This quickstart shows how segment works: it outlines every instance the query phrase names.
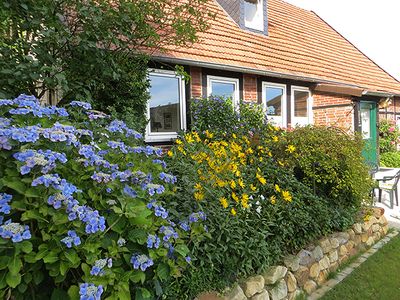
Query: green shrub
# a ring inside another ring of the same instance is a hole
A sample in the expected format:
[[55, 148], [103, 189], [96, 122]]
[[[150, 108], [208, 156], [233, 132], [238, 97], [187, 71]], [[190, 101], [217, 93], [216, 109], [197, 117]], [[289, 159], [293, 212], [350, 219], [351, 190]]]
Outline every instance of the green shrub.
[[396, 126], [396, 125], [395, 121], [393, 121], [384, 119], [380, 121], [379, 126], [379, 143], [380, 153], [390, 152], [394, 152], [397, 150], [397, 146], [400, 138], [400, 131]]
[[[298, 179], [309, 187], [314, 190], [315, 194], [334, 202], [336, 206], [352, 207], [360, 207], [362, 201], [369, 198], [368, 196], [371, 189], [371, 181], [369, 175], [367, 166], [362, 155], [363, 143], [360, 136], [348, 134], [336, 129], [323, 127], [311, 126], [300, 127], [288, 132], [279, 144], [275, 152], [278, 157], [287, 162], [287, 168], [293, 171]], [[293, 156], [287, 150], [289, 146], [296, 150]]]
[[399, 168], [400, 168], [400, 152], [388, 152], [380, 154], [380, 165], [384, 167]]
[[[200, 222], [205, 218], [203, 213], [193, 213], [187, 218], [165, 209], [167, 204], [163, 202], [163, 195], [172, 195], [172, 187], [177, 178], [164, 172], [165, 163], [159, 159], [161, 149], [143, 145], [141, 135], [127, 127], [123, 122], [111, 119], [106, 115], [90, 110], [90, 104], [82, 102], [71, 102], [67, 109], [54, 107], [41, 107], [34, 97], [22, 95], [13, 100], [0, 100], [0, 170], [0, 296], [4, 299], [80, 299], [100, 299], [100, 293], [108, 299], [139, 299], [156, 297], [162, 295], [162, 287], [170, 278], [179, 276], [190, 260], [187, 241], [196, 242], [204, 230]], [[84, 297], [91, 290], [96, 290], [96, 298]]]
[[[279, 131], [271, 126], [266, 126], [264, 136], [231, 134], [221, 138], [208, 130], [203, 133], [193, 132], [186, 134], [176, 141], [176, 145], [169, 153], [168, 165], [171, 172], [178, 174], [178, 196], [179, 202], [175, 204], [175, 211], [188, 212], [198, 208], [207, 213], [207, 225], [210, 238], [191, 244], [190, 248], [197, 260], [193, 260], [193, 267], [185, 272], [183, 277], [170, 285], [169, 295], [180, 295], [179, 299], [191, 299], [199, 293], [205, 290], [222, 289], [241, 278], [256, 273], [262, 272], [265, 268], [278, 262], [287, 252], [294, 252], [306, 244], [327, 233], [345, 228], [352, 224], [356, 210], [352, 208], [343, 209], [335, 206], [332, 202], [314, 195], [312, 189], [297, 180], [291, 172], [281, 167], [286, 162], [277, 158], [271, 151], [273, 145], [279, 142]], [[294, 151], [290, 155], [297, 155]]]

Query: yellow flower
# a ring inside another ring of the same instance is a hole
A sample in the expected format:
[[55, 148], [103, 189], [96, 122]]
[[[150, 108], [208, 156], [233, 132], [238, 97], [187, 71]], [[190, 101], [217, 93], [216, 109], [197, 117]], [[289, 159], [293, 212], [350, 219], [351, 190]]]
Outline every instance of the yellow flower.
[[276, 196], [274, 195], [270, 197], [271, 204], [276, 204]]
[[238, 170], [237, 171], [236, 169], [235, 174], [238, 178], [241, 174], [242, 173]]
[[207, 137], [207, 138], [212, 139], [214, 135], [215, 134], [211, 133], [207, 130], [206, 129], [205, 133]]
[[219, 200], [221, 204], [223, 207], [223, 208], [227, 208], [228, 206], [228, 202], [226, 198], [225, 197], [221, 197]]
[[275, 190], [279, 193], [281, 190], [279, 186], [280, 185], [275, 184]]
[[277, 136], [273, 136], [272, 138], [274, 142], [278, 142], [279, 140], [279, 138]]
[[279, 160], [278, 163], [280, 166], [284, 166], [284, 163]]
[[238, 181], [238, 185], [242, 188], [246, 187], [245, 186], [244, 181], [243, 183], [243, 179], [239, 178]]
[[234, 133], [233, 132], [232, 136], [235, 140], [237, 137], [238, 136]]
[[198, 201], [202, 201], [204, 198], [204, 193], [200, 192], [195, 192], [194, 194], [194, 198]]
[[185, 138], [188, 143], [193, 143], [194, 141], [194, 140], [191, 134], [190, 133], [186, 133], [188, 134], [185, 134]]
[[202, 187], [200, 183], [196, 183], [194, 187], [194, 188], [199, 190], [203, 188]]
[[234, 180], [231, 180], [230, 185], [231, 188], [234, 189], [236, 188], [236, 184]]
[[364, 220], [366, 222], [370, 220], [371, 216], [372, 215], [367, 215], [369, 214], [365, 215]]
[[170, 149], [167, 153], [168, 156], [171, 157], [173, 156], [173, 153]]
[[237, 214], [235, 209], [233, 207], [231, 210], [231, 214], [234, 216]]
[[198, 133], [194, 131], [193, 133], [192, 131], [192, 133], [195, 138], [196, 142], [199, 142], [197, 143], [201, 142], [201, 138], [199, 137]]
[[268, 156], [271, 157], [272, 157], [272, 153], [270, 152], [268, 152]]
[[287, 149], [286, 150], [287, 152], [292, 153], [296, 150], [295, 146], [291, 145], [288, 145]]
[[239, 199], [237, 195], [235, 194], [237, 193], [232, 192], [231, 196], [232, 194], [232, 198], [235, 202], [239, 202]]
[[248, 148], [246, 151], [247, 154], [253, 154], [253, 152], [254, 152], [252, 148]]
[[256, 191], [257, 188], [252, 184], [251, 183], [250, 188], [252, 191]]
[[292, 197], [289, 192], [290, 191], [282, 191], [282, 195], [285, 201], [290, 202], [292, 201]]
[[183, 143], [182, 140], [178, 139], [174, 142], [176, 142], [176, 144], [181, 145]]
[[246, 209], [250, 206], [248, 204], [249, 196], [247, 194], [243, 194], [242, 196], [241, 203], [242, 207]]
[[216, 182], [219, 187], [223, 187], [227, 185], [227, 182], [219, 179], [217, 179], [217, 182]]
[[265, 185], [267, 181], [266, 180], [263, 176], [258, 173], [257, 172], [256, 177], [262, 185]]

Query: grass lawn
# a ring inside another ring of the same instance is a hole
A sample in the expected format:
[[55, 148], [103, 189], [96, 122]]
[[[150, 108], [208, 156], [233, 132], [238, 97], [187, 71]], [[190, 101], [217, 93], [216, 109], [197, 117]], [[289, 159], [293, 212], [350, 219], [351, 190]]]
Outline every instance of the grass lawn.
[[400, 299], [400, 235], [397, 235], [387, 244], [370, 257], [339, 284], [325, 295], [321, 300], [367, 300], [371, 299], [382, 300], [395, 300]]

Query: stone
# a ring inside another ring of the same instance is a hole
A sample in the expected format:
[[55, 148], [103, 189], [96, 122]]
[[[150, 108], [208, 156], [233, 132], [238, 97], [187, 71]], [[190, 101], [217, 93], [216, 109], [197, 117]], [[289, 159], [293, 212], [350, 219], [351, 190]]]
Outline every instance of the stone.
[[339, 257], [340, 257], [344, 256], [348, 254], [348, 250], [346, 246], [345, 245], [341, 245], [339, 248]]
[[309, 277], [309, 270], [307, 267], [301, 266], [300, 266], [298, 270], [298, 271], [295, 272], [294, 275], [297, 281], [297, 285], [300, 287], [302, 287], [308, 279]]
[[266, 285], [272, 285], [279, 281], [280, 280], [285, 277], [288, 270], [286, 267], [282, 266], [272, 266], [274, 267], [270, 267], [263, 275], [265, 282]]
[[336, 249], [337, 248], [339, 247], [339, 240], [336, 238], [331, 238], [330, 241], [332, 248]]
[[383, 215], [378, 219], [378, 223], [382, 225], [387, 225], [388, 223], [388, 222], [385, 216]]
[[247, 300], [247, 298], [244, 293], [240, 286], [236, 285], [233, 289], [231, 289], [225, 297], [226, 300]]
[[375, 234], [375, 232], [379, 232], [380, 228], [381, 228], [379, 224], [375, 224], [373, 225], [372, 226], [372, 230]]
[[387, 234], [389, 227], [390, 226], [386, 225], [382, 227], [384, 234], [385, 236]]
[[284, 258], [284, 263], [285, 265], [289, 270], [294, 272], [298, 270], [299, 268], [299, 261], [300, 261], [299, 257], [293, 255], [289, 255]]
[[346, 255], [345, 255], [339, 258], [339, 265], [341, 265], [346, 261], [347, 261], [349, 257]]
[[319, 244], [322, 249], [324, 254], [328, 253], [330, 250], [331, 252], [332, 246], [329, 240], [329, 239], [326, 238], [321, 240], [320, 239]]
[[303, 290], [309, 295], [317, 289], [317, 285], [314, 281], [310, 280], [306, 282], [303, 287]]
[[373, 237], [369, 237], [367, 241], [366, 242], [367, 247], [371, 247], [374, 243], [374, 238]]
[[337, 250], [333, 250], [335, 251], [331, 251], [329, 254], [329, 257], [330, 263], [333, 263], [337, 261], [338, 259], [338, 254]]
[[331, 272], [335, 272], [338, 268], [339, 266], [338, 262], [334, 262], [333, 264], [332, 262], [329, 268], [330, 273]]
[[352, 240], [354, 238], [355, 234], [354, 230], [353, 229], [349, 229], [347, 232], [349, 235], [349, 240]]
[[380, 232], [376, 232], [374, 235], [374, 242], [376, 242], [380, 240], [381, 238], [382, 237]]
[[346, 245], [347, 250], [349, 251], [354, 248], [355, 245], [353, 241], [349, 241]]
[[382, 208], [374, 207], [373, 209], [372, 207], [373, 214], [378, 220], [384, 213], [384, 209]]
[[312, 254], [312, 252], [302, 249], [297, 255], [299, 258], [299, 264], [304, 266], [308, 266], [314, 262], [315, 260], [315, 259]]
[[316, 261], [320, 261], [318, 260], [322, 259], [323, 255], [323, 251], [321, 247], [320, 246], [316, 246], [312, 252], [312, 254]]
[[357, 254], [358, 252], [356, 248], [354, 248], [350, 250], [349, 253], [349, 257], [351, 257]]
[[261, 292], [263, 290], [265, 282], [264, 277], [260, 275], [258, 275], [256, 276], [250, 277], [250, 278], [246, 280], [243, 286], [243, 288], [244, 292], [247, 297], [251, 297], [256, 294]]
[[288, 300], [292, 300], [301, 299], [300, 296], [304, 294], [303, 293], [301, 290], [295, 290], [297, 291], [288, 294]]
[[286, 283], [284, 279], [283, 279], [280, 281], [269, 291], [271, 300], [280, 300], [286, 298], [288, 294], [288, 291]]
[[336, 237], [339, 242], [339, 245], [343, 245], [345, 244], [349, 241], [350, 237], [349, 233], [345, 232], [341, 232], [339, 233], [338, 233]]
[[207, 293], [203, 293], [196, 297], [195, 300], [225, 300], [225, 299], [220, 297], [214, 292], [211, 292]]
[[266, 290], [262, 290], [261, 292], [257, 294], [250, 298], [250, 300], [268, 300], [270, 299], [269, 294]]
[[361, 241], [362, 243], [366, 243], [366, 241], [367, 241], [369, 237], [368, 233], [363, 233], [361, 236]]
[[309, 276], [312, 278], [317, 278], [320, 272], [320, 266], [318, 262], [314, 263], [310, 268], [310, 271]]
[[297, 281], [294, 275], [289, 271], [287, 274], [287, 279], [286, 279], [288, 291], [290, 293], [294, 292], [297, 288]]
[[355, 246], [359, 246], [357, 245], [361, 244], [361, 235], [356, 235], [354, 238], [354, 242]]
[[362, 232], [362, 228], [361, 224], [357, 223], [353, 225], [353, 229], [356, 235], [357, 234], [361, 234]]
[[328, 256], [324, 256], [319, 262], [320, 268], [322, 270], [328, 269], [330, 265], [330, 260]]
[[329, 273], [328, 270], [324, 270], [320, 272], [316, 281], [318, 285], [319, 285], [323, 284], [326, 280], [328, 276]]

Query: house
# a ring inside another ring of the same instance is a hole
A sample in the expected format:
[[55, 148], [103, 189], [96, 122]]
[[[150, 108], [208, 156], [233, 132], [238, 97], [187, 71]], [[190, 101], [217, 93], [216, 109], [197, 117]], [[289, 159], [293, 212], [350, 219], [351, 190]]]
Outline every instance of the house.
[[[280, 0], [211, 0], [208, 4], [208, 10], [216, 14], [216, 18], [210, 21], [209, 31], [200, 34], [198, 42], [187, 48], [170, 47], [167, 52], [157, 52], [153, 54], [154, 65], [150, 74], [151, 88], [151, 98], [147, 115], [151, 121], [147, 129], [146, 138], [148, 142], [163, 143], [176, 137], [177, 131], [188, 128], [190, 117], [188, 110], [190, 99], [212, 95], [230, 96], [235, 104], [241, 100], [262, 103], [271, 121], [282, 127], [311, 124], [341, 127], [346, 130], [362, 132], [370, 147], [368, 154], [371, 160], [377, 160], [377, 121], [379, 117], [390, 117], [394, 119], [400, 112], [400, 82], [387, 73], [312, 11], [308, 11]], [[182, 65], [191, 76], [190, 82], [186, 83], [172, 71], [174, 65]], [[157, 68], [159, 64], [171, 66], [171, 70]]]

